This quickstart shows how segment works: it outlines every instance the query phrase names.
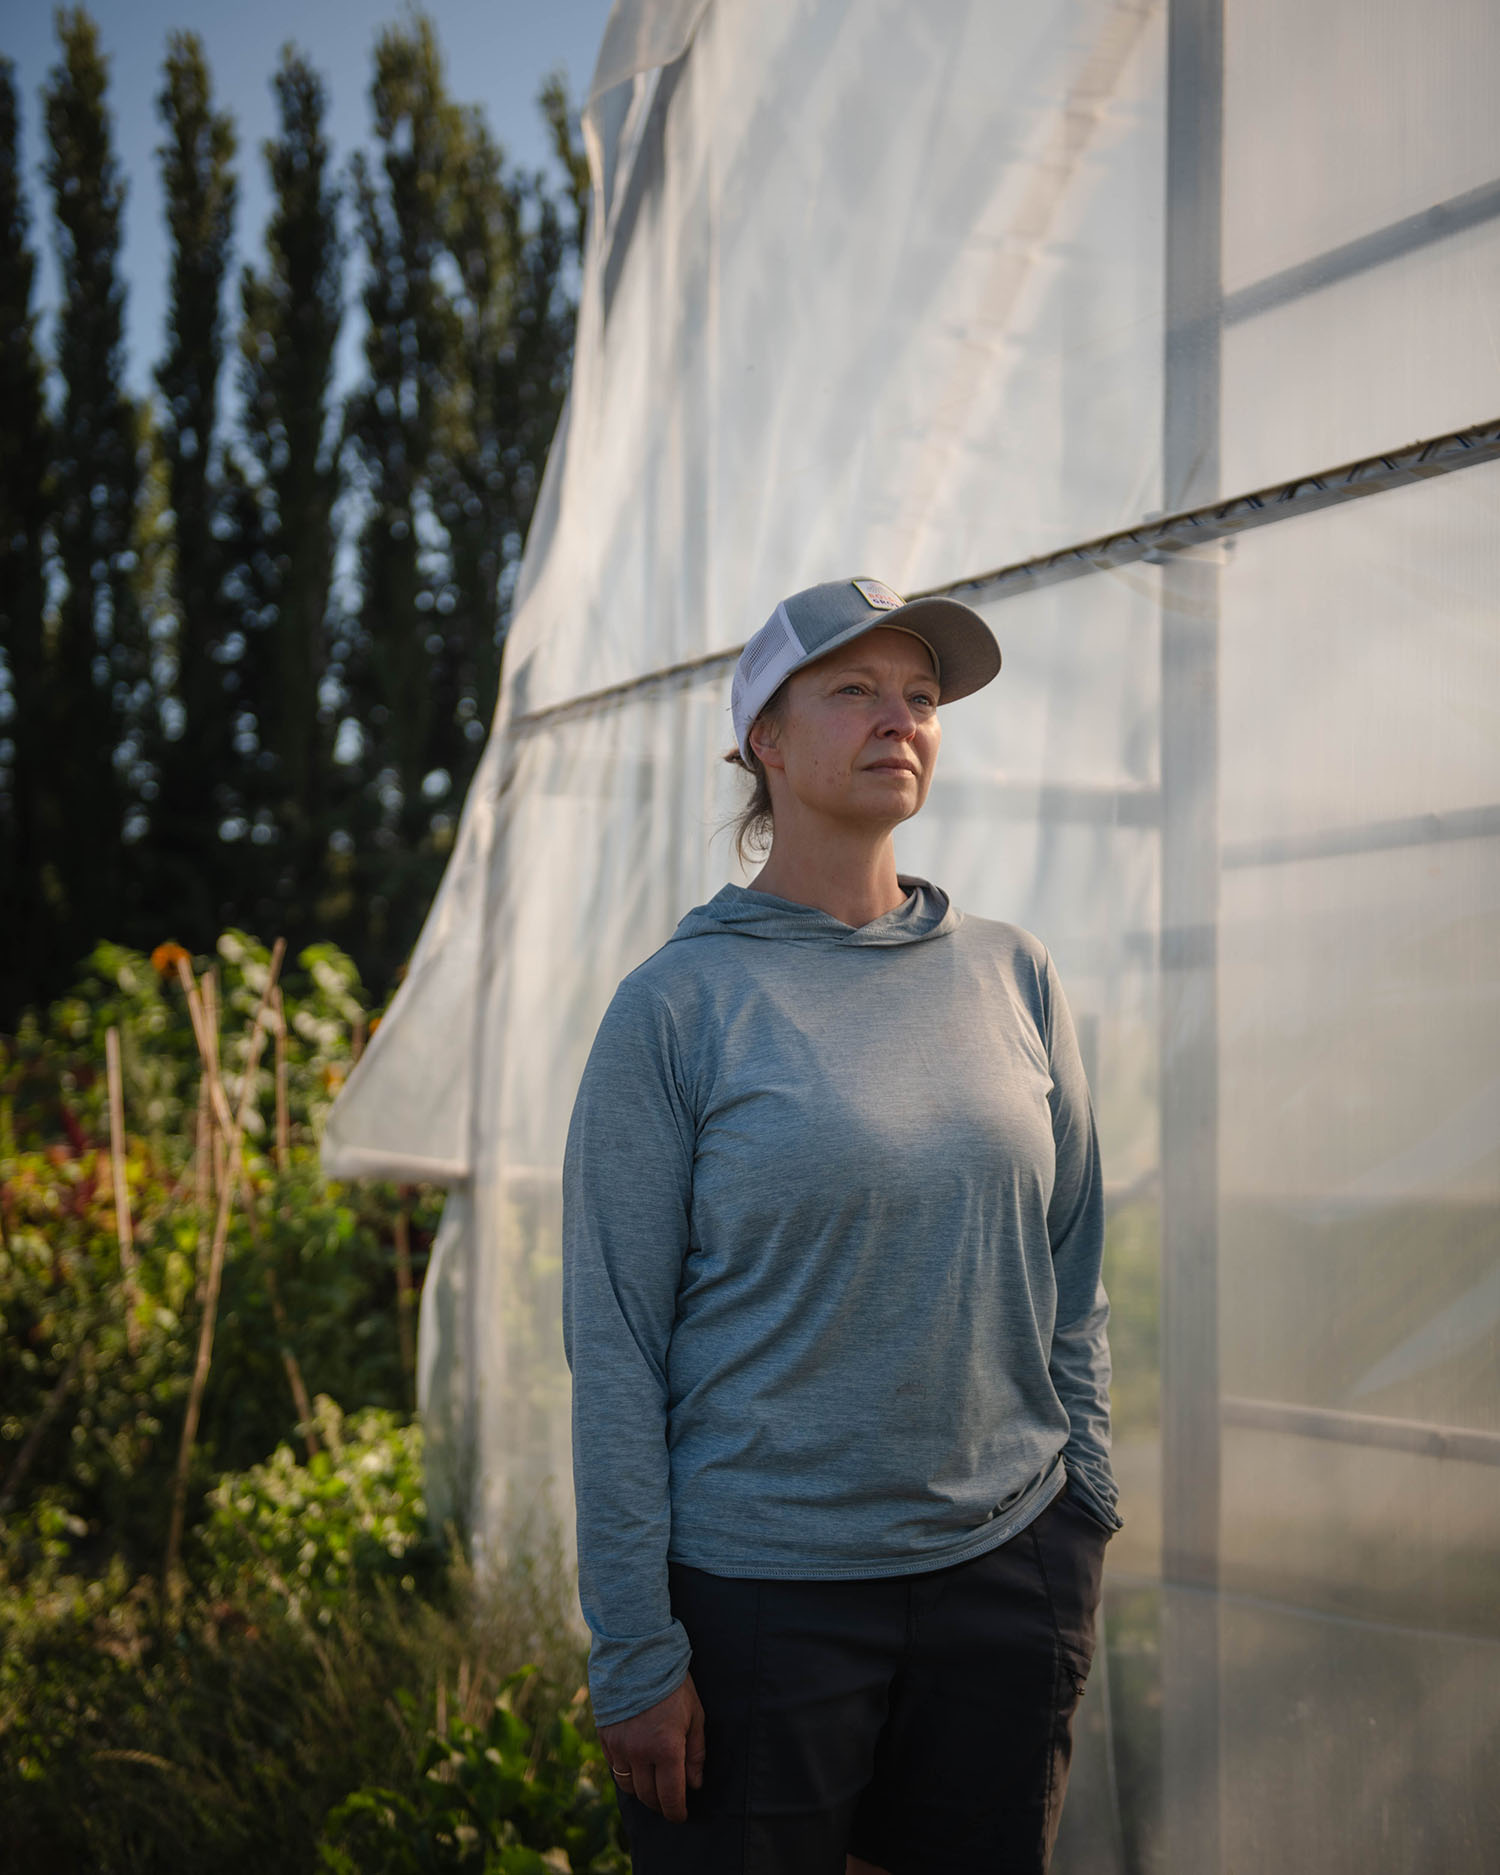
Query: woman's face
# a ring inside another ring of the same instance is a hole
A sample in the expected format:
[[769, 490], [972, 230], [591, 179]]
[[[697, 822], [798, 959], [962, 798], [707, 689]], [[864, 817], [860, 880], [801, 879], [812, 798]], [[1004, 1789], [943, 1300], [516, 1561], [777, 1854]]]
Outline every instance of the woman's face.
[[835, 820], [894, 826], [917, 812], [927, 798], [942, 732], [937, 716], [939, 686], [928, 646], [907, 631], [879, 626], [789, 677], [778, 721], [756, 725], [750, 743], [768, 771], [773, 797], [784, 787], [802, 807]]

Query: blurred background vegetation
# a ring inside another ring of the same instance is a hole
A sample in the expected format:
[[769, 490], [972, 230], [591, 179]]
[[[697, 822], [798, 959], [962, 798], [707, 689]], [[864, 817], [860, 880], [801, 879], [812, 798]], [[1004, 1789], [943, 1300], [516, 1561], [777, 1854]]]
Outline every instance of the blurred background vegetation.
[[[59, 295], [49, 356], [37, 342], [35, 239], [26, 204], [15, 66], [0, 57], [0, 904], [0, 1031], [63, 991], [101, 934], [147, 951], [167, 932], [202, 953], [229, 927], [285, 934], [293, 954], [314, 941], [337, 942], [382, 995], [411, 947], [442, 867], [497, 696], [500, 654], [520, 556], [569, 373], [588, 172], [560, 79], [540, 97], [564, 184], [510, 166], [480, 113], [451, 96], [433, 26], [418, 12], [378, 36], [370, 84], [374, 143], [341, 172], [330, 156], [326, 84], [290, 45], [272, 74], [280, 129], [258, 153], [241, 152], [196, 34], [172, 33], [160, 72], [158, 179], [171, 244], [167, 330], [149, 398], [126, 390], [121, 236], [127, 182], [113, 148], [107, 66], [94, 20], [80, 7], [57, 13], [57, 60], [39, 98]], [[263, 162], [274, 200], [261, 251], [232, 278], [239, 168]], [[364, 334], [363, 372], [344, 397], [335, 390], [335, 347], [358, 294]]]
[[[113, 148], [107, 62], [88, 12], [58, 12], [56, 61], [39, 98], [59, 299], [42, 349], [15, 66], [0, 59], [0, 1838], [10, 1870], [623, 1871], [617, 1812], [590, 1725], [569, 1573], [544, 1552], [476, 1581], [457, 1529], [435, 1530], [425, 1500], [415, 1386], [417, 1308], [442, 1196], [425, 1188], [325, 1183], [317, 1159], [323, 1119], [393, 990], [440, 874], [492, 712], [516, 572], [570, 368], [587, 174], [562, 82], [540, 96], [562, 187], [510, 165], [479, 112], [451, 96], [432, 23], [416, 12], [378, 36], [370, 78], [374, 142], [341, 171], [331, 158], [325, 81], [292, 46], [272, 72], [278, 133], [247, 158], [193, 32], [171, 34], [160, 71], [158, 181], [170, 242], [169, 318], [149, 397], [127, 390], [121, 240], [127, 182]], [[239, 164], [264, 163], [274, 202], [260, 251], [233, 278]], [[363, 371], [341, 395], [334, 355], [346, 318], [364, 330]]]
[[[460, 1530], [433, 1531], [423, 1496], [421, 1433], [413, 1417], [415, 1311], [441, 1198], [421, 1187], [326, 1184], [316, 1162], [321, 1121], [374, 1022], [352, 961], [331, 945], [308, 946], [271, 989], [272, 954], [248, 935], [228, 931], [211, 958], [101, 944], [76, 988], [0, 1045], [0, 1834], [15, 1871], [339, 1869], [624, 1870], [617, 1817], [589, 1722], [569, 1573], [543, 1551], [477, 1583], [464, 1563]], [[189, 1011], [188, 979], [214, 1034], [205, 1053]], [[215, 1119], [214, 1075], [243, 1134]], [[183, 1478], [183, 1535], [172, 1553], [177, 1478]], [[195, 1435], [183, 1430], [201, 1382]], [[106, 1064], [117, 1046], [117, 1092]]]

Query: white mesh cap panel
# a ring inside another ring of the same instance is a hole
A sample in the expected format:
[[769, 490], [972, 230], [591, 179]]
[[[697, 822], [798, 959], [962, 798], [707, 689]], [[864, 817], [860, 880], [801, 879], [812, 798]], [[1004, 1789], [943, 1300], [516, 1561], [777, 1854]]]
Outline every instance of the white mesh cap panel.
[[748, 758], [747, 733], [763, 706], [806, 653], [792, 627], [783, 602], [764, 625], [751, 637], [740, 657], [733, 680], [731, 706], [735, 737], [742, 754]]

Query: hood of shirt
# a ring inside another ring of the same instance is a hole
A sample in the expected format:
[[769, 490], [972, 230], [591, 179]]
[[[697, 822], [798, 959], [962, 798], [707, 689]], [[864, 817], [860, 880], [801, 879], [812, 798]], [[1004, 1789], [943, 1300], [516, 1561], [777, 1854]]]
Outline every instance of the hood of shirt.
[[898, 874], [898, 882], [908, 894], [900, 906], [861, 927], [851, 927], [821, 909], [728, 883], [709, 902], [686, 913], [669, 941], [710, 936], [731, 937], [826, 945], [892, 947], [948, 935], [959, 926], [962, 916], [942, 890], [922, 879]]

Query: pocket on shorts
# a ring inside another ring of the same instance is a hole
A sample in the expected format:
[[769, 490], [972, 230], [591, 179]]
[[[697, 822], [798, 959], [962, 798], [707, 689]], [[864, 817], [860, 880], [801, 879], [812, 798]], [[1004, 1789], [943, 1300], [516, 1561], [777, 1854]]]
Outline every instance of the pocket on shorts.
[[1082, 1496], [1075, 1491], [1069, 1482], [1058, 1496], [1057, 1503], [1068, 1510], [1106, 1542], [1115, 1534], [1114, 1528], [1104, 1523], [1088, 1504]]
[[1101, 1597], [1104, 1554], [1111, 1533], [1065, 1488], [1032, 1525], [1046, 1582], [1058, 1642], [1080, 1691], [1094, 1653], [1096, 1616]]

